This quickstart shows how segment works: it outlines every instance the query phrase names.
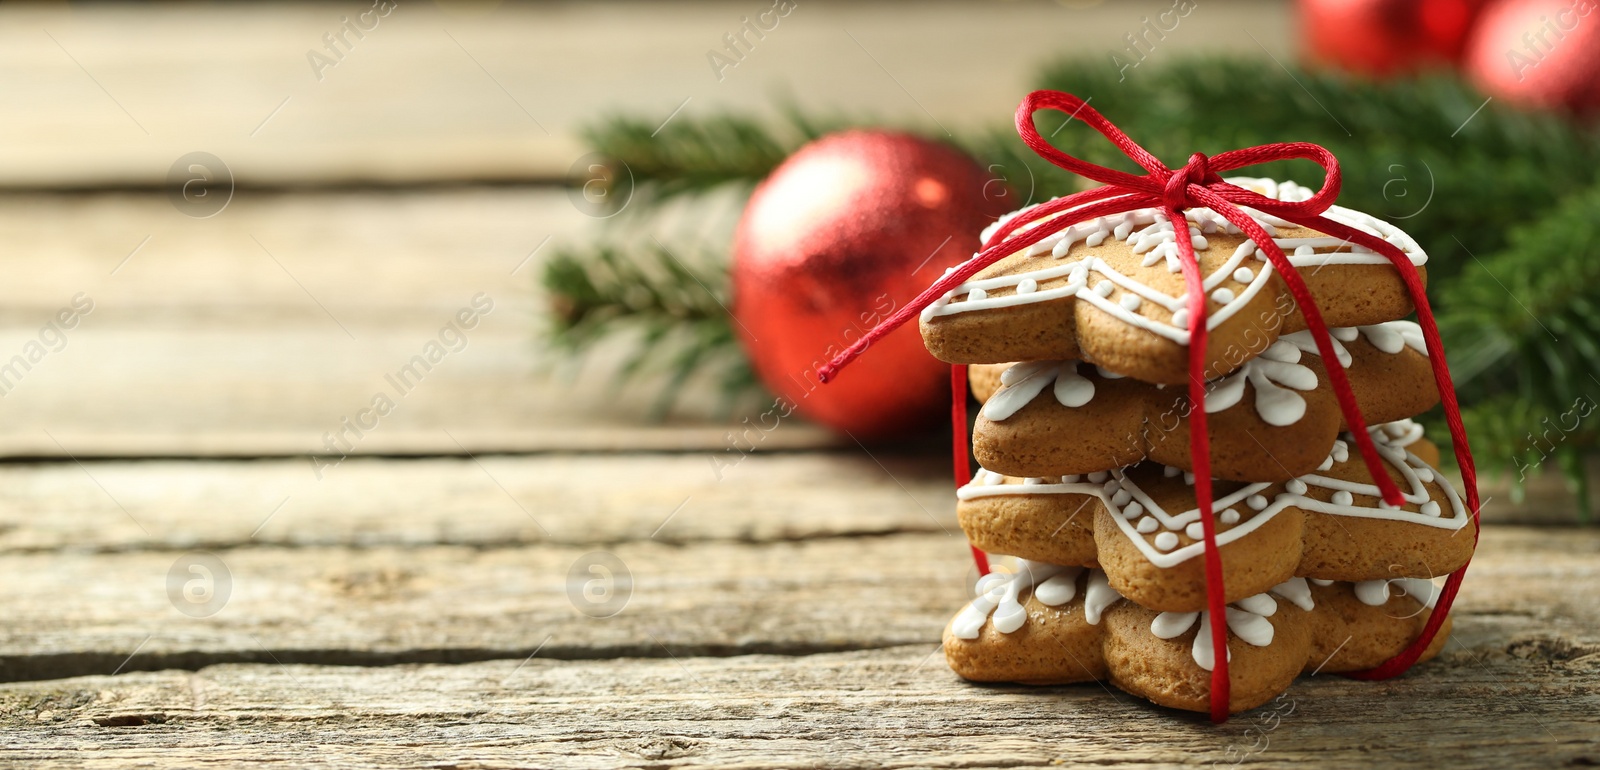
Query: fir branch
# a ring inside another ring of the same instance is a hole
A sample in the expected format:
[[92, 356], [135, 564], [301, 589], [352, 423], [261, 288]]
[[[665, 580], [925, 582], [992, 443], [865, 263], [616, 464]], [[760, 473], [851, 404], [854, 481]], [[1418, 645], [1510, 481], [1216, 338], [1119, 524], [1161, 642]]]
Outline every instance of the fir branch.
[[567, 247], [556, 250], [544, 267], [540, 282], [551, 299], [550, 338], [558, 349], [579, 356], [602, 340], [630, 334], [636, 337], [619, 370], [618, 385], [664, 374], [652, 412], [654, 418], [664, 417], [675, 403], [684, 383], [699, 371], [713, 371], [725, 406], [758, 387], [723, 308], [728, 300], [728, 279], [725, 260], [698, 254], [693, 268], [676, 253], [655, 242], [635, 249], [607, 243], [582, 251]]
[[704, 190], [730, 182], [759, 179], [785, 158], [794, 145], [786, 139], [781, 139], [763, 122], [730, 114], [694, 119], [681, 115], [663, 126], [656, 126], [633, 117], [616, 117], [585, 128], [583, 138], [590, 147], [630, 173], [635, 185], [656, 185], [659, 200]]
[[1584, 193], [1567, 198], [1546, 215], [1511, 230], [1505, 250], [1472, 258], [1459, 277], [1440, 289], [1440, 327], [1455, 367], [1458, 396], [1473, 407], [1475, 452], [1488, 468], [1523, 468], [1556, 458], [1564, 468], [1579, 469], [1581, 456], [1600, 448], [1600, 417], [1589, 417], [1600, 403], [1600, 265], [1600, 183]]
[[800, 146], [833, 131], [870, 124], [866, 121], [812, 116], [790, 103], [779, 107], [780, 119], [772, 122], [727, 112], [703, 116], [679, 115], [663, 125], [653, 125], [632, 116], [614, 116], [582, 129], [583, 140], [594, 150], [628, 173], [635, 186], [633, 205], [644, 212], [677, 197], [702, 193], [729, 184], [753, 187]]
[[[1190, 152], [1215, 152], [1271, 142], [1308, 141], [1324, 145], [1339, 157], [1344, 179], [1339, 204], [1400, 223], [1430, 252], [1430, 280], [1441, 284], [1471, 260], [1461, 243], [1482, 254], [1504, 246], [1507, 230], [1590, 185], [1600, 161], [1600, 135], [1558, 116], [1517, 110], [1493, 101], [1474, 115], [1486, 98], [1455, 77], [1441, 76], [1372, 82], [1331, 73], [1294, 70], [1243, 60], [1188, 58], [1163, 66], [1120, 71], [1106, 59], [1075, 59], [1048, 66], [1039, 81], [1042, 87], [1067, 90], [1082, 96], [1153, 153], [1171, 164], [1182, 164]], [[1081, 125], [1060, 130], [1051, 140], [1068, 153], [1108, 166], [1137, 171], [1110, 143]], [[1244, 171], [1314, 185], [1321, 183], [1321, 171], [1305, 162], [1286, 162]], [[1054, 131], [1062, 116], [1041, 117], [1042, 131]]]

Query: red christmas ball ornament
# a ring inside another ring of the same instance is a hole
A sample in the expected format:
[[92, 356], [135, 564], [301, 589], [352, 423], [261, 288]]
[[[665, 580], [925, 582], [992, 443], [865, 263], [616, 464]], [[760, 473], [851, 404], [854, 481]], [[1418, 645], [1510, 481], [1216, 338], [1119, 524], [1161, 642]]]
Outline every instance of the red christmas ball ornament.
[[1469, 43], [1465, 68], [1475, 84], [1489, 94], [1523, 106], [1564, 109], [1580, 113], [1600, 112], [1600, 4], [1593, 0], [1499, 0], [1485, 12]]
[[980, 230], [1016, 205], [1000, 168], [991, 173], [952, 147], [910, 135], [880, 131], [851, 131], [825, 136], [797, 150], [754, 191], [736, 231], [732, 251], [733, 317], [744, 348], [762, 382], [800, 415], [863, 439], [890, 437], [933, 424], [938, 414], [947, 413], [949, 369], [926, 352], [914, 322], [894, 331], [833, 382], [822, 385], [815, 370], [933, 283], [949, 267], [965, 260], [978, 249]]
[[1375, 76], [1390, 76], [1453, 63], [1460, 58], [1474, 22], [1487, 0], [1299, 0], [1299, 19], [1302, 39], [1309, 58], [1314, 62], [1333, 66], [1346, 71]]

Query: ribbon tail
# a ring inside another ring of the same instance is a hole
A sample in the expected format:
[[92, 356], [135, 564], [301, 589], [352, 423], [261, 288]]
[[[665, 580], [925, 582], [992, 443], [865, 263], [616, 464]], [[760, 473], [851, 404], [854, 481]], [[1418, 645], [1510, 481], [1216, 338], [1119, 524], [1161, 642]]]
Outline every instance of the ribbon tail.
[[[1417, 269], [1399, 249], [1387, 241], [1349, 226], [1319, 216], [1309, 219], [1304, 225], [1369, 248], [1389, 259], [1399, 273], [1415, 306], [1426, 344], [1436, 386], [1443, 406], [1464, 488], [1463, 492], [1473, 521], [1475, 547], [1480, 535], [1480, 503], [1475, 466], [1437, 324]], [[1400, 675], [1410, 668], [1430, 646], [1448, 616], [1471, 559], [1449, 576], [1421, 634], [1400, 654], [1374, 668], [1345, 674], [1352, 678], [1368, 680], [1385, 679]]]
[[1384, 502], [1397, 507], [1403, 505], [1404, 498], [1376, 450], [1343, 368], [1339, 362], [1328, 328], [1303, 278], [1280, 248], [1255, 219], [1229, 201], [1206, 188], [1195, 186], [1192, 196], [1240, 228], [1268, 258], [1286, 284], [1305, 320], [1314, 342], [1326, 365], [1325, 370], [1348, 427]]
[[1207, 323], [1206, 297], [1197, 257], [1188, 238], [1186, 217], [1179, 209], [1168, 207], [1165, 212], [1180, 235], [1175, 240], [1185, 284], [1189, 321], [1189, 352], [1190, 446], [1196, 501], [1203, 530], [1203, 552], [1207, 606], [1211, 616], [1210, 630], [1214, 655], [1210, 689], [1211, 719], [1217, 723], [1225, 722], [1230, 714], [1231, 694], [1227, 640], [1226, 599], [1220, 553], [1216, 537], [1208, 426], [1205, 407]]
[[1130, 195], [1101, 200], [1043, 223], [1011, 238], [994, 243], [938, 280], [909, 303], [871, 329], [843, 352], [817, 370], [818, 379], [826, 384], [845, 366], [856, 359], [873, 344], [922, 312], [926, 308], [982, 270], [1006, 256], [1025, 249], [1071, 225], [1087, 220], [1128, 210], [1130, 206], [1148, 205], [1149, 196]]
[[[968, 442], [968, 367], [964, 365], [952, 365], [951, 371], [952, 468], [957, 490], [972, 480]], [[977, 571], [980, 577], [988, 574], [990, 570], [986, 553], [968, 541]]]

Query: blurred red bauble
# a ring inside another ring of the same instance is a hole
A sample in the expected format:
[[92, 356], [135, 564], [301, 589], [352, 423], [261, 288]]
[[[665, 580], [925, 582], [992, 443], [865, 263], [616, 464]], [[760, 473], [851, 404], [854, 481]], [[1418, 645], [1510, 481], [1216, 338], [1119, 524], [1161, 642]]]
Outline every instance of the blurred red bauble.
[[1299, 20], [1304, 47], [1313, 62], [1332, 66], [1350, 72], [1376, 76], [1395, 75], [1454, 63], [1461, 57], [1470, 29], [1487, 0], [1299, 0]]
[[1470, 41], [1464, 67], [1476, 85], [1490, 95], [1525, 106], [1566, 109], [1578, 113], [1593, 113], [1600, 109], [1600, 9], [1590, 0], [1498, 0], [1486, 10]]
[[978, 249], [980, 230], [1016, 205], [1004, 180], [952, 147], [905, 134], [876, 131], [851, 131], [822, 137], [795, 152], [754, 191], [734, 236], [732, 272], [735, 328], [760, 380], [805, 417], [861, 438], [887, 438], [930, 425], [948, 409], [948, 367], [926, 353], [915, 322], [896, 330], [828, 385], [819, 384], [815, 370]]

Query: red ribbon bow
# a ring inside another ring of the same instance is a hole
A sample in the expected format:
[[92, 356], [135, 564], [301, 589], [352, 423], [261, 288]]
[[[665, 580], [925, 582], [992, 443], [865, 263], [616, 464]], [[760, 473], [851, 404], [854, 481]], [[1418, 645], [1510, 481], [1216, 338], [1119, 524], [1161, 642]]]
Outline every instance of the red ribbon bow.
[[[987, 240], [981, 253], [947, 274], [817, 372], [824, 383], [874, 343], [989, 265], [1081, 221], [1143, 208], [1161, 208], [1175, 227], [1184, 222], [1184, 209], [1206, 206], [1241, 229], [1263, 252], [1285, 282], [1304, 317], [1323, 361], [1337, 361], [1329, 331], [1304, 281], [1284, 252], [1242, 206], [1363, 246], [1387, 258], [1395, 266], [1415, 306], [1450, 431], [1476, 533], [1479, 506], [1475, 470], [1437, 327], [1416, 267], [1397, 247], [1381, 238], [1322, 216], [1338, 196], [1342, 179], [1337, 159], [1323, 146], [1301, 142], [1269, 144], [1207, 156], [1196, 152], [1180, 170], [1171, 170], [1077, 96], [1055, 91], [1034, 91], [1023, 100], [1015, 115], [1016, 130], [1030, 149], [1057, 166], [1099, 182], [1104, 186], [1032, 206], [996, 230]], [[1098, 131], [1149, 173], [1139, 177], [1071, 157], [1048, 143], [1034, 127], [1033, 114], [1043, 108], [1064, 112]], [[1208, 609], [1215, 619], [1226, 617], [1221, 564], [1216, 538], [1205, 409], [1193, 409], [1190, 435], [1196, 498], [1202, 522]], [[1219, 173], [1261, 163], [1291, 159], [1311, 160], [1325, 169], [1325, 182], [1309, 199], [1293, 202], [1272, 199], [1222, 180]], [[1186, 286], [1189, 322], [1189, 396], [1191, 404], [1204, 404], [1207, 325], [1203, 279], [1191, 241], [1180, 233], [1175, 241]], [[1327, 373], [1346, 422], [1385, 503], [1399, 507], [1404, 499], [1377, 453], [1342, 367], [1328, 366]], [[1447, 615], [1466, 570], [1465, 565], [1451, 574], [1421, 635], [1399, 655], [1375, 668], [1348, 675], [1360, 679], [1384, 679], [1402, 674], [1425, 652]], [[1230, 701], [1225, 622], [1211, 622], [1215, 658], [1211, 691], [1212, 719], [1226, 721]], [[951, 375], [957, 401], [952, 410], [957, 439], [957, 484], [968, 482], [965, 407], [966, 388], [965, 367], [957, 366]], [[974, 548], [980, 571], [987, 571], [984, 556]]]

